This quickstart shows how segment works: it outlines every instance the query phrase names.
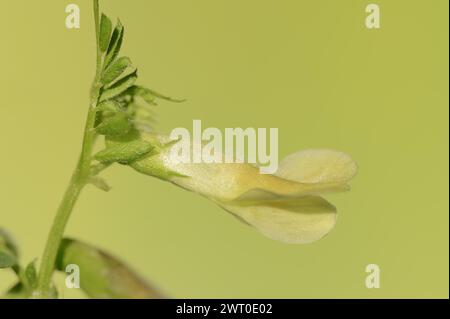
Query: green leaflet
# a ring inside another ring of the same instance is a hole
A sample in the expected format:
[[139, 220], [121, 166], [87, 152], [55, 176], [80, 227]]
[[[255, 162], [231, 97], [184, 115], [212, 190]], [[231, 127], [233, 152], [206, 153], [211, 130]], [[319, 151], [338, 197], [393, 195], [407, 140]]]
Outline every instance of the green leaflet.
[[143, 100], [151, 105], [154, 105], [157, 98], [162, 99], [173, 102], [177, 102], [178, 103], [186, 101], [184, 100], [176, 99], [163, 95], [152, 90], [141, 86], [134, 85], [128, 89], [126, 93], [134, 97], [139, 97], [143, 99]]
[[128, 115], [124, 112], [120, 112], [104, 120], [95, 128], [98, 134], [109, 136], [119, 136], [127, 134], [131, 130], [133, 126], [129, 119]]
[[6, 246], [17, 258], [18, 254], [18, 250], [17, 245], [14, 240], [12, 236], [9, 233], [9, 232], [4, 229], [0, 227], [0, 246]]
[[148, 89], [144, 88], [149, 95], [151, 94], [155, 96], [157, 98], [165, 100], [172, 102], [179, 103], [185, 102], [187, 100], [181, 99], [175, 99], [161, 94], [150, 89]]
[[143, 99], [146, 102], [151, 105], [155, 105], [156, 96], [151, 93], [151, 91], [145, 88], [140, 86], [135, 85], [131, 87], [124, 93], [129, 95], [134, 98], [139, 97]]
[[100, 97], [100, 102], [102, 102], [113, 98], [121, 94], [131, 87], [133, 86], [137, 79], [137, 75], [136, 72], [132, 72], [134, 73], [130, 74], [122, 79], [118, 81], [112, 86], [103, 91]]
[[37, 272], [35, 264], [36, 260], [33, 260], [33, 261], [29, 263], [25, 269], [25, 277], [27, 286], [31, 289], [33, 289], [37, 287]]
[[128, 68], [128, 74], [132, 73], [136, 71], [136, 69], [132, 64], [130, 58], [126, 57], [121, 57], [110, 64], [110, 66], [104, 71], [102, 75], [101, 82], [107, 87], [111, 86], [117, 78], [118, 79]]
[[99, 46], [101, 52], [105, 52], [108, 48], [110, 38], [112, 29], [112, 25], [111, 21], [106, 15], [102, 14], [100, 24]]
[[59, 250], [56, 265], [58, 270], [65, 271], [66, 266], [70, 264], [75, 264], [79, 266], [81, 271], [80, 282], [81, 289], [90, 297], [99, 299], [114, 298], [130, 298], [134, 299], [141, 298], [147, 299], [154, 298], [159, 298], [162, 296], [156, 290], [152, 288], [134, 272], [123, 263], [111, 255], [97, 248], [75, 240], [68, 239], [64, 239]]
[[108, 68], [109, 64], [113, 62], [119, 54], [123, 39], [124, 33], [124, 28], [119, 19], [113, 32], [104, 61], [104, 68]]
[[127, 164], [132, 162], [140, 158], [150, 152], [153, 148], [151, 144], [145, 141], [141, 140], [133, 140], [128, 142], [116, 143], [109, 146], [105, 149], [97, 153], [94, 157], [97, 160], [104, 163], [118, 162], [123, 164]]
[[16, 245], [11, 237], [7, 231], [1, 228], [0, 229], [0, 268], [8, 268], [12, 267], [17, 264], [17, 259], [18, 251]]
[[9, 268], [14, 266], [17, 262], [16, 256], [7, 248], [4, 246], [0, 246], [0, 269], [3, 268]]

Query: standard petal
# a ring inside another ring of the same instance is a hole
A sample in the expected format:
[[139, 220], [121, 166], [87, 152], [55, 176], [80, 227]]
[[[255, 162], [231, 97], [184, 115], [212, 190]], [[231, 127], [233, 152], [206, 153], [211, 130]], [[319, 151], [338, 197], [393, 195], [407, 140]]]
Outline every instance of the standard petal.
[[307, 150], [294, 153], [287, 156], [280, 164], [276, 175], [286, 179], [303, 183], [345, 183], [354, 177], [357, 172], [357, 165], [350, 156], [345, 153], [323, 149], [316, 150]]
[[261, 202], [244, 205], [236, 203], [217, 203], [222, 207], [256, 229], [268, 238], [286, 243], [299, 244], [304, 244], [313, 242], [322, 238], [335, 226], [336, 220], [336, 211], [335, 207], [322, 198], [317, 196], [306, 196], [290, 200]]

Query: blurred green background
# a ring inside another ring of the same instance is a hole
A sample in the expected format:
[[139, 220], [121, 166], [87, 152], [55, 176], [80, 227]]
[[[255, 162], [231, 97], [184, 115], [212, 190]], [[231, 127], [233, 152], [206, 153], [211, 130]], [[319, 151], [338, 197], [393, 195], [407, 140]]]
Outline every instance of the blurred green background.
[[[360, 172], [353, 182], [351, 192], [327, 197], [339, 208], [338, 226], [324, 239], [309, 245], [287, 245], [266, 239], [205, 199], [158, 180], [138, 174], [126, 167], [116, 166], [104, 174], [114, 189], [108, 194], [89, 186], [85, 189], [69, 223], [67, 234], [104, 248], [117, 255], [172, 297], [193, 298], [338, 298], [449, 297], [448, 149], [448, 1], [377, 0], [381, 10], [381, 30], [370, 30], [365, 27], [365, 7], [370, 1], [352, 0], [333, 1], [181, 0], [101, 1], [102, 8], [111, 18], [119, 15], [126, 28], [124, 51], [140, 69], [140, 83], [167, 94], [188, 99], [183, 105], [162, 103], [158, 108], [160, 130], [166, 132], [177, 126], [192, 128], [192, 119], [201, 119], [205, 127], [279, 127], [280, 159], [292, 152], [308, 148], [331, 148], [349, 152], [359, 164]], [[0, 105], [0, 225], [9, 229], [20, 243], [24, 263], [41, 255], [52, 219], [78, 157], [88, 101], [88, 93], [95, 66], [95, 49], [91, 0], [59, 1], [0, 1], [1, 62], [0, 83], [2, 98]], [[65, 6], [74, 2], [81, 7], [81, 30], [68, 30], [65, 26]], [[375, 263], [381, 267], [381, 289], [367, 289], [364, 284], [366, 264]], [[3, 270], [0, 274], [0, 288], [7, 288], [15, 278]], [[80, 292], [63, 288], [61, 277], [58, 285], [64, 297], [82, 297]]]

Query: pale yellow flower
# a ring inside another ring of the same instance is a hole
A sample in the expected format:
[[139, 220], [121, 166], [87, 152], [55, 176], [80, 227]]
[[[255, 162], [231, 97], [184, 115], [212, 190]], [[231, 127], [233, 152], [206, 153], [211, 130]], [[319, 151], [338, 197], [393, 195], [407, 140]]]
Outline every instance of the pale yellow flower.
[[[347, 154], [330, 150], [310, 150], [298, 152], [288, 156], [281, 162], [275, 175], [260, 174], [258, 167], [245, 163], [181, 163], [173, 161], [170, 155], [170, 147], [162, 147], [159, 151], [144, 157], [130, 164], [137, 171], [169, 181], [181, 187], [206, 197], [271, 239], [277, 240], [287, 243], [309, 243], [324, 237], [336, 224], [336, 208], [320, 196], [324, 193], [349, 189], [347, 182], [354, 177], [357, 171], [357, 165]], [[156, 139], [161, 146], [170, 141], [166, 136], [142, 136], [154, 145]]]

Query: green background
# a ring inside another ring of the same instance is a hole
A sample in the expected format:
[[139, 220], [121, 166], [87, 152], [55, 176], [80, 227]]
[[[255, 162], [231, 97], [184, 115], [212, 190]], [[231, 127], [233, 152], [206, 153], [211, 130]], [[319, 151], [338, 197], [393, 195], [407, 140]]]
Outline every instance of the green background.
[[[112, 17], [119, 16], [127, 29], [123, 53], [129, 55], [140, 70], [140, 83], [165, 93], [189, 99], [184, 105], [162, 103], [157, 107], [160, 131], [169, 132], [174, 126], [192, 128], [192, 119], [201, 119], [205, 127], [279, 127], [280, 160], [289, 153], [308, 148], [331, 148], [348, 152], [358, 163], [361, 172], [353, 182], [351, 192], [327, 197], [339, 208], [338, 226], [324, 239], [309, 245], [288, 245], [269, 240], [236, 220], [209, 201], [171, 185], [117, 166], [104, 174], [114, 189], [108, 194], [88, 186], [77, 205], [67, 229], [67, 234], [101, 246], [116, 254], [171, 296], [187, 298], [206, 297], [342, 298], [449, 297], [448, 199], [448, 1], [374, 1], [381, 6], [381, 30], [370, 30], [365, 27], [365, 6], [371, 2], [356, 0], [330, 1], [192, 0], [136, 0], [130, 1], [108, 0], [101, 3], [105, 12]], [[23, 262], [40, 256], [53, 217], [78, 156], [88, 101], [88, 93], [95, 66], [95, 49], [91, 1], [2, 1], [0, 5], [1, 62], [0, 85], [2, 96], [0, 107], [0, 224], [10, 230], [21, 244]], [[81, 7], [81, 30], [65, 29], [65, 5], [76, 2]], [[365, 289], [365, 265], [376, 262], [381, 268], [381, 289]], [[3, 270], [0, 274], [0, 289], [9, 286], [13, 280], [12, 275]], [[80, 292], [63, 288], [63, 297], [83, 296]], [[64, 287], [60, 276], [58, 286]]]

